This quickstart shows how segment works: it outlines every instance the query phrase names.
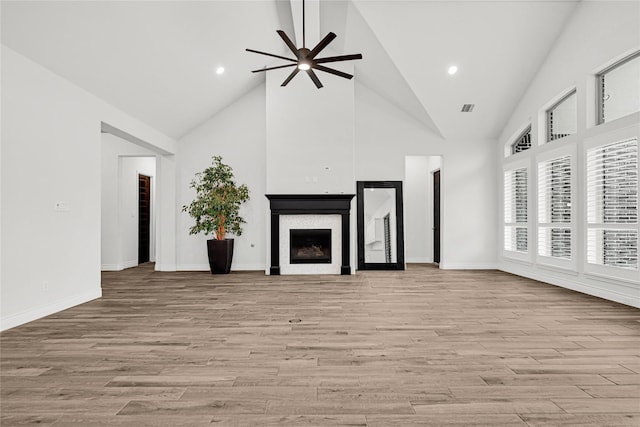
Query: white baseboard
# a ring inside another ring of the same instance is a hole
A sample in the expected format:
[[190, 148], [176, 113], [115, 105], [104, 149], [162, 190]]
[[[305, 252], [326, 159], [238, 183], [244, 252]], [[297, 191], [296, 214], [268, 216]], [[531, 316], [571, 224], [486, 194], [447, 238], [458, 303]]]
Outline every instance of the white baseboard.
[[439, 268], [445, 270], [494, 270], [498, 268], [497, 264], [489, 263], [466, 264], [458, 263], [441, 263], [439, 264]]
[[160, 264], [156, 262], [155, 267], [155, 271], [172, 272], [178, 271], [175, 264]]
[[176, 271], [209, 271], [210, 269], [209, 265], [207, 264], [178, 264], [176, 267]]
[[102, 297], [102, 290], [99, 288], [93, 291], [58, 300], [35, 308], [29, 309], [19, 313], [0, 318], [0, 330], [2, 331], [16, 327], [27, 323], [70, 308], [90, 301]]
[[102, 264], [101, 267], [101, 271], [120, 271], [127, 268], [137, 267], [139, 265], [137, 261], [138, 260], [131, 260], [121, 264]]
[[137, 267], [139, 264], [137, 260], [128, 260], [130, 261], [125, 261], [123, 264], [123, 269], [131, 268], [133, 267]]
[[265, 271], [265, 264], [233, 264], [232, 267], [232, 271]]
[[[524, 266], [502, 263], [499, 268], [502, 271], [557, 286], [622, 304], [631, 306], [636, 308], [640, 308], [640, 296], [636, 290], [635, 295], [623, 292], [623, 290], [629, 289], [628, 285], [618, 286], [612, 283], [608, 284], [603, 281], [599, 283], [596, 281], [578, 277], [561, 277], [553, 273], [553, 271], [539, 270], [532, 271]], [[608, 289], [603, 286], [609, 286]], [[619, 289], [611, 289], [615, 287]]]
[[430, 259], [426, 257], [407, 257], [405, 260], [406, 263], [431, 263], [434, 262]]
[[[265, 271], [265, 264], [232, 264], [232, 271]], [[178, 264], [176, 271], [209, 271], [210, 269], [209, 264]]]

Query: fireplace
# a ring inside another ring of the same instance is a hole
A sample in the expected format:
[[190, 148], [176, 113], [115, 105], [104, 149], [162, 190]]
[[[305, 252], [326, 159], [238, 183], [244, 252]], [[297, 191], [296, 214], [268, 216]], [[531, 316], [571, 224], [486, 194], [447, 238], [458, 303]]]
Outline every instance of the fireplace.
[[331, 263], [331, 229], [290, 229], [290, 264], [308, 264]]
[[[284, 194], [267, 194], [270, 204], [271, 215], [270, 228], [270, 262], [269, 275], [287, 274], [351, 274], [350, 225], [351, 200], [355, 194], [320, 194], [306, 195]], [[311, 243], [301, 254], [293, 253], [290, 249], [297, 244], [292, 242], [297, 239], [297, 230], [306, 233], [313, 231], [315, 235], [304, 238], [321, 238], [325, 241]]]

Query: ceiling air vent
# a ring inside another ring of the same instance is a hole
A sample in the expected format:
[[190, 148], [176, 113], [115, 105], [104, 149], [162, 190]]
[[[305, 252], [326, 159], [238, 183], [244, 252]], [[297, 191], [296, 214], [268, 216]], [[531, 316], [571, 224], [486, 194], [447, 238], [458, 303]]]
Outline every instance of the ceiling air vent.
[[475, 104], [464, 104], [461, 110], [461, 112], [472, 112], [475, 106]]

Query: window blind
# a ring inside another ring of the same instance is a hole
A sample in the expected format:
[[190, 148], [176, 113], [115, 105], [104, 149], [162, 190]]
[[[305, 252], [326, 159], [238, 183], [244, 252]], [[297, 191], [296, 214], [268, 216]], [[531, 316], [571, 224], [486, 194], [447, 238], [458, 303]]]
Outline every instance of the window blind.
[[597, 147], [587, 152], [587, 263], [630, 269], [638, 269], [638, 142], [637, 138], [632, 138]]
[[511, 154], [515, 154], [529, 149], [531, 146], [531, 127], [529, 126], [517, 139], [511, 146]]
[[572, 247], [571, 243], [572, 231], [571, 220], [572, 222], [571, 180], [572, 168], [570, 156], [565, 156], [540, 162], [538, 168], [538, 255], [570, 260], [572, 255]]
[[528, 183], [527, 168], [521, 168], [513, 170], [506, 171], [504, 177], [504, 221], [505, 225], [504, 236], [504, 249], [509, 251], [528, 252], [528, 231], [527, 227], [528, 215], [527, 211], [528, 203], [527, 187]]

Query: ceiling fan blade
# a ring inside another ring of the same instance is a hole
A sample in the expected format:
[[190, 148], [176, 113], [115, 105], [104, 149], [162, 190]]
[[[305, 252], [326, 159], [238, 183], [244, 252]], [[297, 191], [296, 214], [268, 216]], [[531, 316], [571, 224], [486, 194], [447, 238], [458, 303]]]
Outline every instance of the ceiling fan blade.
[[297, 74], [300, 70], [296, 67], [292, 72], [285, 80], [281, 85], [283, 87], [287, 85]]
[[290, 64], [265, 68], [254, 70], [251, 72], [254, 73], [266, 71], [283, 68], [292, 67], [298, 65], [294, 63], [295, 64]]
[[259, 51], [247, 48], [246, 51], [259, 54], [277, 58], [289, 61], [295, 62], [299, 61], [298, 60], [277, 55]]
[[307, 57], [307, 58], [312, 59], [322, 50], [334, 39], [336, 38], [336, 34], [332, 32], [329, 32], [311, 51]]
[[322, 84], [315, 73], [314, 73], [312, 69], [310, 69], [306, 71], [307, 73], [318, 89], [322, 88], [323, 86]]
[[349, 79], [353, 78], [353, 75], [347, 73], [319, 65], [315, 64], [311, 67], [331, 74], [332, 74]]
[[285, 43], [294, 54], [297, 58], [298, 56], [298, 50], [291, 40], [286, 34], [285, 32], [281, 30], [277, 30], [277, 32], [283, 40]]
[[325, 63], [342, 61], [351, 60], [362, 59], [362, 55], [360, 54], [352, 54], [350, 55], [344, 55], [340, 56], [328, 57], [316, 59], [313, 61], [316, 63]]

